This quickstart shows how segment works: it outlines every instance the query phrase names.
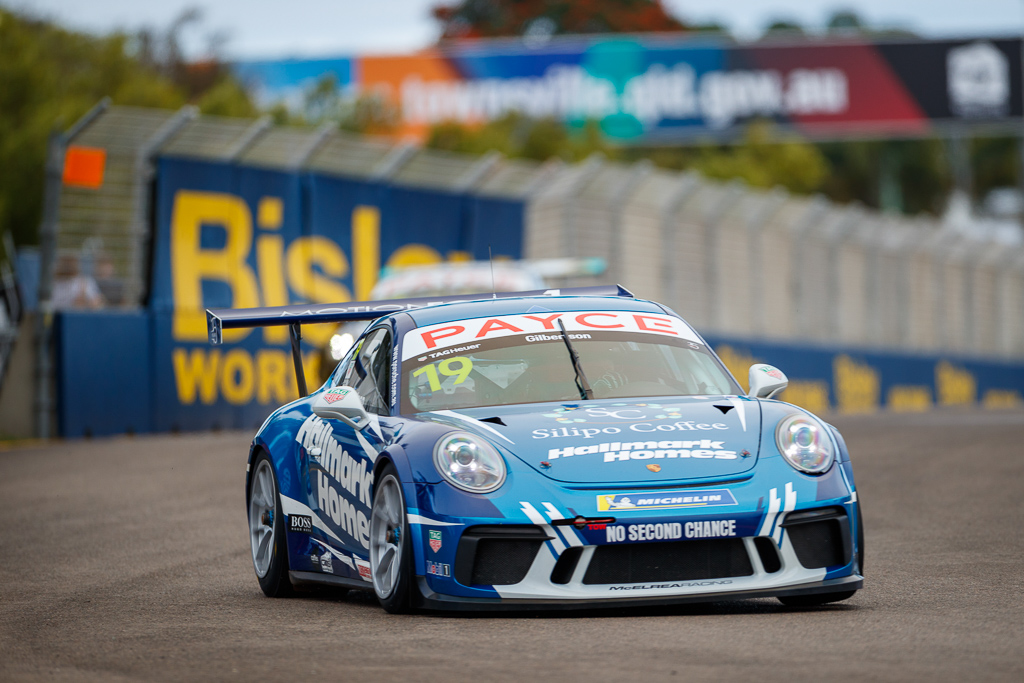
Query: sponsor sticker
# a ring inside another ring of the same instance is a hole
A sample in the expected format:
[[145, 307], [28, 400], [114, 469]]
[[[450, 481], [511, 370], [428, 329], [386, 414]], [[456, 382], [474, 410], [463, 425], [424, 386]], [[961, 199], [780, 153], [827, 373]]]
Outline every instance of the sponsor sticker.
[[501, 316], [454, 321], [414, 329], [406, 334], [403, 346], [403, 360], [415, 357], [426, 357], [454, 347], [464, 347], [485, 340], [523, 334], [529, 341], [545, 341], [552, 343], [562, 340], [562, 335], [558, 320], [562, 321], [570, 338], [586, 338], [587, 334], [597, 331], [615, 331], [669, 336], [697, 342], [698, 336], [685, 322], [672, 316], [625, 311], [576, 311], [541, 315], [529, 314]]
[[427, 567], [427, 574], [444, 577], [451, 577], [451, 569], [449, 564], [434, 562], [428, 560], [426, 563]]
[[684, 508], [697, 508], [736, 505], [737, 502], [729, 489], [712, 489], [696, 491], [691, 489], [680, 490], [637, 492], [631, 492], [627, 494], [598, 494], [597, 499], [597, 511], [628, 510], [658, 510]]
[[331, 553], [327, 552], [320, 556], [320, 567], [322, 572], [329, 573], [333, 573], [333, 557]]
[[360, 577], [364, 580], [369, 582], [372, 581], [371, 567], [369, 562], [356, 557], [354, 558]]
[[331, 389], [324, 393], [323, 397], [326, 402], [331, 404], [341, 400], [350, 393], [350, 390], [342, 388], [335, 389]]
[[706, 581], [700, 581], [680, 583], [646, 584], [613, 585], [608, 587], [610, 591], [633, 590], [669, 589], [680, 588], [701, 587], [732, 584], [733, 580], [708, 580]]
[[[548, 450], [547, 461], [585, 455], [601, 455], [604, 463], [634, 460], [669, 459], [715, 459], [732, 460], [737, 459], [737, 451], [725, 448], [725, 440], [703, 439], [693, 440], [663, 440], [659, 441], [609, 442], [580, 446], [567, 446]], [[647, 467], [655, 473], [660, 470], [660, 465], [653, 463]]]
[[311, 516], [303, 515], [289, 515], [289, 531], [299, 533], [303, 533], [308, 534], [312, 533], [313, 526]]
[[783, 377], [782, 373], [777, 369], [768, 365], [767, 367], [762, 367], [761, 369], [764, 373], [773, 378], [781, 380]]
[[672, 540], [702, 538], [723, 538], [736, 536], [736, 519], [728, 520], [709, 520], [685, 522], [654, 523], [622, 525], [608, 525], [605, 530], [607, 543]]
[[442, 532], [438, 530], [429, 530], [429, 545], [433, 552], [438, 552], [442, 546]]

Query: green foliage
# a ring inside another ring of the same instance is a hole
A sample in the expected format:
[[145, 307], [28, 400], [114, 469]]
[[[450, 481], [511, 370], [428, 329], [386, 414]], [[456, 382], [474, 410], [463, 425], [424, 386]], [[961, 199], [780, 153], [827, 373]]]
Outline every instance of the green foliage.
[[441, 25], [441, 40], [467, 38], [525, 36], [540, 40], [558, 34], [628, 33], [683, 31], [688, 27], [667, 12], [660, 0], [462, 0], [456, 4], [435, 6], [432, 13]]
[[589, 121], [577, 127], [568, 127], [553, 119], [532, 119], [514, 112], [480, 127], [470, 127], [454, 122], [444, 122], [433, 127], [429, 133], [426, 146], [431, 148], [479, 155], [494, 149], [509, 158], [527, 158], [541, 161], [551, 158], [559, 158], [569, 162], [579, 161], [596, 152], [601, 152], [609, 156], [615, 156], [615, 151], [605, 142], [597, 122]]
[[596, 152], [602, 153], [608, 158], [632, 161], [648, 159], [658, 166], [674, 169], [694, 169], [716, 179], [740, 178], [752, 186], [767, 188], [781, 186], [796, 193], [810, 193], [820, 189], [829, 173], [829, 166], [823, 154], [813, 145], [794, 139], [774, 140], [772, 127], [763, 123], [751, 124], [743, 141], [735, 145], [717, 145], [707, 144], [692, 148], [619, 148], [608, 146], [596, 122], [591, 121], [576, 129], [550, 119], [534, 120], [514, 113], [479, 128], [470, 128], [454, 122], [447, 122], [434, 127], [429, 133], [427, 147], [476, 154], [497, 150], [506, 156], [543, 160], [555, 157], [571, 162], [579, 161]]
[[243, 87], [234, 78], [222, 78], [200, 97], [197, 103], [202, 114], [236, 117], [255, 117], [258, 113], [257, 109]]
[[[186, 79], [195, 76], [183, 62], [161, 64], [130, 54], [130, 37], [120, 33], [101, 37], [74, 32], [0, 8], [0, 234], [10, 230], [17, 244], [36, 243], [41, 213], [47, 140], [53, 129], [66, 129], [105, 96], [110, 96], [114, 104], [178, 109], [190, 99], [196, 99], [205, 113], [252, 116], [255, 111], [247, 95], [235, 82], [221, 74], [213, 87], [197, 92]], [[216, 77], [221, 73], [216, 67], [203, 71]], [[171, 76], [181, 76], [180, 83]]]

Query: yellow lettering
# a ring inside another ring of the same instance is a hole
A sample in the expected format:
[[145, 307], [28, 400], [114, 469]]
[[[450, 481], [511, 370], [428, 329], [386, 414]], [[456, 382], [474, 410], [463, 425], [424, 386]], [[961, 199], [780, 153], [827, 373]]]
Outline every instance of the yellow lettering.
[[257, 208], [257, 224], [261, 229], [275, 230], [279, 229], [283, 223], [283, 202], [280, 197], [266, 196], [260, 199]]
[[833, 360], [834, 382], [840, 412], [851, 413], [871, 412], [878, 408], [880, 396], [880, 378], [878, 372], [866, 364], [860, 364], [847, 355], [839, 355]]
[[387, 268], [399, 268], [416, 265], [429, 265], [441, 263], [443, 260], [441, 254], [431, 247], [421, 244], [412, 243], [404, 245], [393, 252], [387, 263]]
[[[258, 236], [257, 243], [257, 261], [264, 306], [284, 306], [289, 304], [287, 287], [284, 278], [283, 268], [284, 262], [284, 252], [283, 239], [280, 235], [272, 234]], [[270, 326], [263, 328], [263, 337], [266, 344], [285, 344], [288, 340], [288, 326]]]
[[[320, 303], [340, 303], [350, 301], [351, 295], [348, 289], [329, 277], [338, 278], [344, 277], [348, 271], [348, 263], [344, 253], [333, 240], [320, 236], [310, 236], [296, 239], [289, 245], [286, 256], [288, 283], [297, 295], [309, 301]], [[336, 324], [323, 324], [302, 326], [303, 336], [319, 347], [324, 346], [336, 328]], [[318, 266], [323, 275], [315, 270], [313, 266]]]
[[[259, 295], [256, 277], [246, 261], [252, 245], [252, 228], [250, 211], [241, 198], [227, 194], [181, 190], [175, 196], [171, 222], [171, 263], [174, 304], [173, 337], [177, 340], [202, 341], [208, 339], [202, 292], [202, 280], [214, 280], [224, 282], [232, 289], [232, 307], [241, 308], [259, 306]], [[221, 225], [227, 234], [224, 249], [204, 249], [200, 247], [201, 227], [205, 224]], [[250, 330], [224, 330], [224, 341], [235, 341], [246, 336]]]
[[295, 399], [296, 395], [293, 381], [290, 387], [288, 381], [288, 374], [294, 372], [289, 366], [289, 354], [281, 350], [271, 349], [265, 349], [257, 352], [257, 400], [263, 404], [273, 403], [282, 404]]
[[380, 212], [378, 208], [370, 206], [358, 206], [353, 210], [352, 225], [352, 244], [354, 265], [353, 284], [356, 300], [368, 300], [372, 288], [376, 283], [380, 267]]
[[828, 383], [824, 381], [790, 380], [789, 384], [779, 398], [785, 401], [804, 408], [812, 412], [817, 413], [828, 411], [830, 407]]
[[936, 391], [939, 403], [944, 406], [963, 405], [974, 404], [977, 393], [976, 381], [971, 373], [946, 361], [939, 361], [935, 371]]
[[190, 405], [195, 402], [197, 393], [203, 404], [209, 405], [214, 403], [217, 398], [217, 390], [218, 368], [220, 360], [220, 350], [213, 350], [208, 353], [206, 349], [199, 348], [189, 351], [183, 348], [175, 348], [172, 355], [179, 403], [183, 405]]
[[1020, 407], [1024, 402], [1019, 392], [1014, 390], [1004, 389], [988, 389], [983, 396], [983, 406], [989, 409], [1012, 408]]
[[745, 392], [749, 391], [749, 367], [754, 364], [760, 362], [752, 356], [743, 353], [727, 345], [721, 345], [716, 350], [719, 357], [730, 372], [737, 380]]
[[253, 396], [254, 382], [254, 371], [252, 358], [244, 349], [234, 348], [225, 355], [221, 368], [221, 391], [224, 398], [230, 403], [236, 405], [242, 405], [251, 401]]
[[932, 407], [932, 398], [929, 386], [901, 385], [891, 387], [888, 393], [886, 403], [888, 408], [895, 412], [925, 412]]

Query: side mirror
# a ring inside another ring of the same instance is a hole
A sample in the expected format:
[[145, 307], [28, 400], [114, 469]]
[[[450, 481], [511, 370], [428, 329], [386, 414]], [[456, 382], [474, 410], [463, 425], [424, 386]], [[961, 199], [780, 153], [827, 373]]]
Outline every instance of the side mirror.
[[325, 391], [316, 396], [313, 405], [313, 412], [319, 417], [327, 419], [336, 419], [357, 430], [362, 430], [369, 424], [369, 420], [358, 393], [351, 387], [336, 387]]
[[753, 364], [749, 370], [749, 390], [747, 396], [755, 398], [771, 398], [780, 392], [788, 386], [788, 379], [784, 373], [773, 366], [765, 364]]

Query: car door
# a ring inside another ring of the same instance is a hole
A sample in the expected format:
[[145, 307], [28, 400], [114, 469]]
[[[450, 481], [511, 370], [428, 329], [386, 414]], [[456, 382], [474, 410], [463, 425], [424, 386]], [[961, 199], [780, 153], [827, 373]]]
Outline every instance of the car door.
[[[310, 508], [317, 511], [331, 532], [329, 541], [335, 552], [329, 567], [322, 566], [322, 571], [343, 576], [359, 577], [369, 580], [369, 526], [373, 465], [383, 446], [379, 416], [389, 414], [389, 357], [391, 346], [391, 331], [383, 326], [369, 332], [360, 341], [347, 366], [337, 375], [336, 386], [351, 386], [356, 390], [370, 418], [367, 428], [357, 430], [336, 419], [324, 419], [329, 434], [320, 441], [323, 445], [314, 465], [315, 473], [312, 477]], [[334, 566], [335, 559], [341, 566]]]

